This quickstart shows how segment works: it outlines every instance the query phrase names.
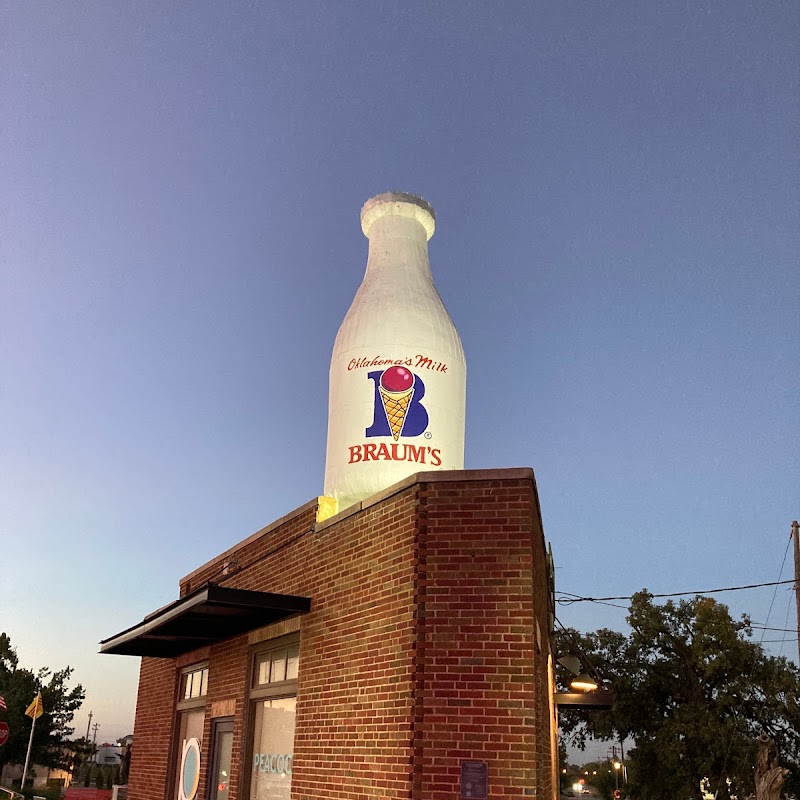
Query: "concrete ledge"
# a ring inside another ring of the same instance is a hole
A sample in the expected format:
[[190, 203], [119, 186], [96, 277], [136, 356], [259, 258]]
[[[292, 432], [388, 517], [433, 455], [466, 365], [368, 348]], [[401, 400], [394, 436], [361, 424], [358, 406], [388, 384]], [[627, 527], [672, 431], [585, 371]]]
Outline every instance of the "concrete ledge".
[[381, 502], [391, 496], [416, 484], [444, 482], [467, 482], [497, 480], [534, 480], [534, 474], [532, 468], [508, 468], [504, 469], [446, 470], [418, 472], [395, 484], [362, 500], [360, 505], [364, 509]]
[[376, 493], [365, 498], [315, 526], [315, 531], [319, 532], [339, 522], [357, 512], [371, 507], [415, 485], [422, 484], [454, 482], [471, 482], [497, 480], [509, 481], [514, 480], [528, 480], [535, 483], [533, 468], [525, 467], [523, 468], [488, 469], [464, 470], [442, 470], [422, 471], [414, 474]]
[[315, 524], [314, 531], [318, 533], [327, 528], [338, 523], [362, 510], [362, 500], [336, 513], [335, 515]]

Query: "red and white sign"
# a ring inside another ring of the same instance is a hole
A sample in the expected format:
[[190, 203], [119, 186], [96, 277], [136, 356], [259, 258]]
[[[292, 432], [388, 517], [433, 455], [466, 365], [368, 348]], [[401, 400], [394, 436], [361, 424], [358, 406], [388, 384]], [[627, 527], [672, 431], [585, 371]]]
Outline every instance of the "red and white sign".
[[0, 722], [0, 745], [4, 744], [8, 740], [10, 733], [9, 729], [8, 724], [4, 722]]

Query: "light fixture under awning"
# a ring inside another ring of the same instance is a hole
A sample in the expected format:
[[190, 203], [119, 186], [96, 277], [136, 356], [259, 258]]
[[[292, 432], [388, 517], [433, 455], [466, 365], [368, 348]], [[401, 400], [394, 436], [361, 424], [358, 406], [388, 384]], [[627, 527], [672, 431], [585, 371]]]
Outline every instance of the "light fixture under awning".
[[215, 584], [209, 584], [149, 615], [139, 624], [101, 642], [100, 653], [168, 658], [236, 636], [295, 615], [307, 613], [311, 607], [311, 599], [303, 597], [221, 587]]

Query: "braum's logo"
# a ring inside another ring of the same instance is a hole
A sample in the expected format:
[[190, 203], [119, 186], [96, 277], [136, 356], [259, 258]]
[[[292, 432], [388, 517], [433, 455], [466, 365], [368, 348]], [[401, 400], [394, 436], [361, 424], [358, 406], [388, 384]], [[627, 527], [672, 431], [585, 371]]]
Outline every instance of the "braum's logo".
[[429, 420], [427, 409], [420, 403], [425, 393], [425, 386], [421, 378], [404, 367], [392, 366], [385, 370], [369, 372], [366, 376], [374, 383], [374, 408], [372, 424], [365, 431], [366, 437], [392, 436], [396, 442], [400, 436], [413, 437], [421, 435], [427, 428]]

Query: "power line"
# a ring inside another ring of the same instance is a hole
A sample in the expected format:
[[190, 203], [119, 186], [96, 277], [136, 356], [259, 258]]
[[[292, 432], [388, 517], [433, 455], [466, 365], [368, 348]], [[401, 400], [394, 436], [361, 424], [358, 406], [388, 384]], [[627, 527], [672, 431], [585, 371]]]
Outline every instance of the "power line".
[[563, 591], [559, 591], [558, 593], [563, 596], [555, 600], [560, 604], [565, 605], [569, 605], [573, 602], [581, 602], [588, 601], [620, 609], [627, 610], [627, 606], [620, 605], [612, 602], [608, 602], [602, 599], [590, 598], [586, 598], [579, 595]]
[[[664, 598], [695, 595], [701, 595], [766, 587], [794, 583], [793, 579], [780, 581], [703, 590], [650, 594], [654, 598]], [[591, 602], [609, 604], [609, 601], [620, 600], [625, 600], [629, 601], [633, 599], [633, 595], [623, 596], [593, 597], [585, 597], [565, 592], [559, 592], [562, 596], [556, 599], [557, 604], [568, 605], [579, 602]]]
[[[789, 632], [787, 627], [789, 623], [789, 618], [792, 606], [793, 605], [792, 600], [794, 599], [796, 603], [797, 596], [792, 597], [793, 592], [789, 592], [789, 600], [787, 604], [786, 614], [784, 622], [784, 632]], [[783, 647], [785, 640], [781, 642], [781, 646], [778, 650], [778, 655], [781, 656], [783, 651]], [[797, 633], [800, 638], [800, 627], [798, 627]], [[763, 636], [762, 638], [762, 644], [764, 641]]]
[[756, 629], [767, 631], [779, 632], [796, 633], [796, 629], [782, 628], [770, 627], [763, 625], [750, 623], [749, 627]]

